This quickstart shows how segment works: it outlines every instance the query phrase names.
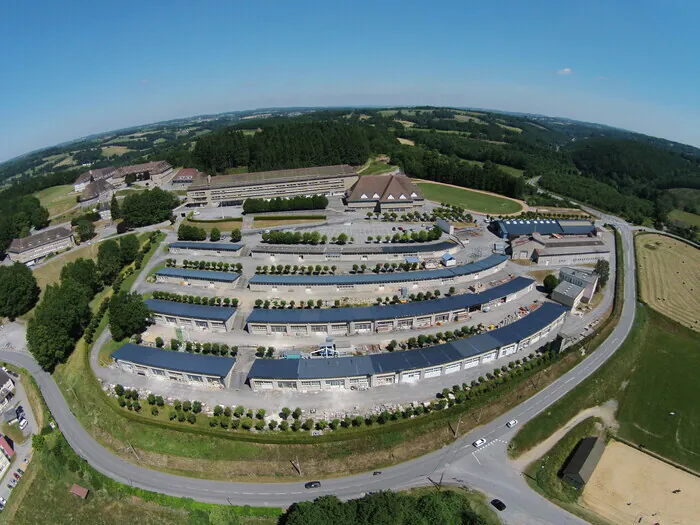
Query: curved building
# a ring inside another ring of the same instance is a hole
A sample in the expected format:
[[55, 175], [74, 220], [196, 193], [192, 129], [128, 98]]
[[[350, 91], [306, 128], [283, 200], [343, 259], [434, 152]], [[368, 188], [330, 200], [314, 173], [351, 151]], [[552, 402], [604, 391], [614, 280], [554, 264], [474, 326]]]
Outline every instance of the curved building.
[[304, 288], [310, 290], [318, 287], [329, 288], [337, 290], [380, 291], [398, 290], [403, 287], [414, 288], [421, 286], [435, 286], [473, 281], [492, 275], [505, 268], [508, 258], [502, 255], [493, 254], [483, 260], [443, 269], [388, 273], [320, 276], [308, 275], [265, 275], [255, 274], [249, 281], [250, 290], [273, 291], [280, 289], [293, 289]]
[[407, 330], [423, 328], [440, 323], [458, 322], [470, 318], [470, 313], [486, 307], [508, 302], [524, 295], [535, 288], [535, 281], [524, 277], [518, 277], [480, 293], [459, 295], [437, 299], [384, 306], [355, 307], [322, 309], [255, 309], [247, 319], [247, 329], [252, 334], [281, 334], [296, 335], [327, 334], [342, 335], [373, 332], [386, 332], [396, 330]]
[[564, 307], [553, 303], [544, 303], [530, 314], [506, 326], [475, 336], [421, 349], [350, 357], [298, 359], [256, 359], [248, 375], [249, 385], [255, 390], [285, 389], [304, 390], [363, 388], [416, 381], [455, 373], [531, 348], [558, 330], [563, 323], [568, 310]]

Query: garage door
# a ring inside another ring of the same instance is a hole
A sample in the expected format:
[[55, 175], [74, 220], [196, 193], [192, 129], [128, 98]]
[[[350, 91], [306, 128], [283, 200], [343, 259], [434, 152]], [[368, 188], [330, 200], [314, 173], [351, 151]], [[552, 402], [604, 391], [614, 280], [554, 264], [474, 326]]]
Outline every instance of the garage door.
[[483, 361], [484, 363], [494, 361], [496, 357], [496, 353], [494, 352], [489, 354], [488, 354], [483, 357]]
[[459, 362], [454, 364], [448, 365], [445, 369], [445, 374], [449, 374], [457, 372], [460, 370], [460, 366]]
[[403, 373], [401, 377], [403, 382], [407, 382], [416, 381], [420, 379], [420, 372], [418, 371], [416, 372], [409, 372]]
[[424, 374], [424, 377], [427, 378], [437, 377], [441, 375], [442, 369], [441, 371], [441, 367], [436, 367], [438, 368], [427, 369]]
[[475, 358], [464, 362], [463, 368], [466, 369], [478, 366], [479, 362], [479, 358]]

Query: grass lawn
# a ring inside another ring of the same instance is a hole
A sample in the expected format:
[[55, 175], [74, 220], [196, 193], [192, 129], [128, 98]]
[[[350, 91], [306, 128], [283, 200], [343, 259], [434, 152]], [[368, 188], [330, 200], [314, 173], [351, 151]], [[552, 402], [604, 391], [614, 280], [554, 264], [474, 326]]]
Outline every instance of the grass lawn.
[[62, 267], [69, 262], [74, 261], [79, 258], [87, 258], [96, 259], [98, 250], [99, 243], [92, 242], [90, 245], [83, 245], [74, 248], [66, 253], [55, 256], [34, 270], [34, 274], [40, 287], [43, 290], [47, 284], [55, 283], [59, 280]]
[[424, 195], [426, 199], [438, 202], [462, 206], [471, 211], [494, 215], [516, 213], [522, 210], [522, 205], [516, 201], [494, 195], [477, 192], [468, 189], [449, 186], [427, 182], [417, 182], [418, 186]]
[[9, 436], [15, 444], [20, 444], [27, 440], [25, 436], [24, 436], [17, 423], [11, 425], [7, 423], [2, 423], [2, 434]]
[[39, 199], [42, 206], [47, 208], [50, 217], [58, 216], [73, 207], [77, 205], [76, 194], [71, 194], [73, 187], [72, 183], [65, 185], [49, 187], [34, 194]]
[[[473, 490], [466, 490], [461, 488], [449, 487], [444, 489], [458, 494], [468, 502], [469, 507], [481, 518], [479, 525], [501, 525], [502, 523], [496, 511], [484, 494]], [[432, 491], [437, 490], [433, 487], [421, 487], [405, 491], [410, 495], [416, 497], [420, 497]]]
[[544, 440], [583, 409], [599, 405], [611, 399], [618, 400], [617, 418], [620, 423], [619, 435], [635, 443], [642, 443], [650, 450], [700, 472], [700, 406], [697, 402], [697, 372], [700, 368], [700, 335], [682, 326], [645, 305], [640, 305], [637, 310], [634, 327], [625, 342], [602, 367], [547, 410], [523, 426], [511, 442], [512, 454], [516, 456]]
[[242, 225], [242, 219], [235, 220], [234, 219], [219, 222], [213, 221], [198, 221], [184, 220], [183, 224], [194, 226], [203, 229], [208, 233], [214, 228], [218, 228], [222, 232], [229, 232], [235, 229], [241, 229]]
[[288, 225], [295, 225], [313, 223], [317, 223], [325, 220], [325, 217], [318, 219], [277, 219], [279, 220], [271, 219], [257, 219], [253, 221], [253, 228], [260, 228], [281, 226]]
[[700, 227], [700, 215], [695, 215], [697, 214], [687, 212], [682, 210], [675, 209], [670, 212], [669, 216], [671, 220], [675, 221], [682, 222], [688, 225]]
[[674, 196], [678, 201], [679, 205], [681, 208], [687, 204], [693, 205], [697, 206], [700, 205], [700, 189], [688, 188], [674, 188], [674, 189], [665, 190]]
[[226, 169], [225, 174], [229, 175], [232, 174], [243, 174], [248, 173], [248, 167], [246, 166], [240, 166], [242, 167], [228, 168]]

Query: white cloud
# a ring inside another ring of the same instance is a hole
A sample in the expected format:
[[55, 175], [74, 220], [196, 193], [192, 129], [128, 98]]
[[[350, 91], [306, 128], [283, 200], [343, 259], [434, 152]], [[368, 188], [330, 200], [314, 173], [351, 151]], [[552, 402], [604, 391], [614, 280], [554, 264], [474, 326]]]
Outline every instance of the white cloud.
[[557, 70], [557, 74], [560, 75], [569, 75], [573, 73], [573, 71], [571, 68], [567, 67], [562, 69]]

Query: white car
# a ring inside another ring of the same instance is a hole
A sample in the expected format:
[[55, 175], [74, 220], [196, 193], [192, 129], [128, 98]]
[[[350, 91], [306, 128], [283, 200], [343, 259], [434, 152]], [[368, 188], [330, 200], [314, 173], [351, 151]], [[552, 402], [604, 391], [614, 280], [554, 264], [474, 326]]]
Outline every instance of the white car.
[[4, 506], [8, 503], [7, 502], [4, 498], [0, 497], [0, 505]]
[[506, 425], [508, 428], [512, 428], [518, 424], [518, 420], [516, 419], [512, 419], [514, 420], [510, 420]]
[[482, 446], [486, 443], [486, 439], [485, 438], [481, 438], [472, 443], [475, 448], [478, 448]]
[[19, 423], [19, 427], [21, 431], [22, 430], [28, 425], [28, 421], [24, 418], [22, 418]]

